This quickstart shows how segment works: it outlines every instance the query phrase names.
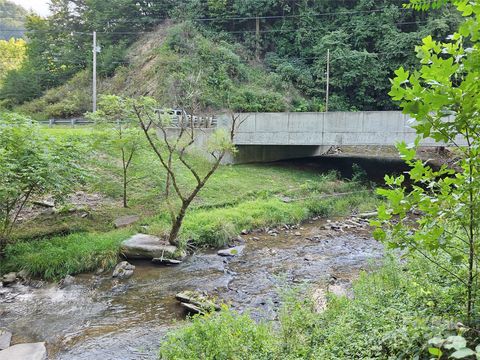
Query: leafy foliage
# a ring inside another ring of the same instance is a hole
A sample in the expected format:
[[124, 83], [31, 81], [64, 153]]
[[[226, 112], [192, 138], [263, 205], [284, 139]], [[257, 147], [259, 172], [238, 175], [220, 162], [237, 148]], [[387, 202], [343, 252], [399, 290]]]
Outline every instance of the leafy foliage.
[[[453, 5], [467, 18], [460, 27], [446, 42], [436, 41], [430, 36], [424, 37], [422, 45], [416, 46], [416, 52], [421, 64], [421, 69], [411, 72], [401, 67], [395, 73], [390, 94], [394, 100], [399, 101], [404, 113], [411, 115], [417, 122], [413, 125], [419, 135], [415, 144], [399, 144], [400, 153], [410, 167], [409, 176], [414, 183], [411, 190], [404, 186], [405, 177], [387, 177], [386, 182], [392, 189], [380, 189], [378, 193], [388, 198], [389, 204], [379, 209], [379, 220], [372, 223], [378, 227], [376, 233], [377, 237], [386, 241], [390, 246], [420, 253], [441, 268], [445, 269], [446, 275], [455, 278], [464, 288], [464, 301], [466, 305], [465, 320], [471, 322], [479, 318], [475, 307], [478, 303], [477, 291], [478, 261], [480, 223], [479, 200], [480, 182], [478, 178], [480, 167], [480, 140], [478, 131], [480, 123], [478, 95], [480, 91], [479, 73], [480, 29], [479, 23], [480, 7], [478, 2], [453, 1]], [[457, 172], [445, 166], [435, 171], [427, 164], [415, 159], [416, 147], [426, 138], [455, 146], [462, 156], [455, 165]], [[445, 266], [445, 261], [454, 264], [455, 268], [449, 271]], [[422, 214], [413, 220], [408, 216], [412, 212]], [[385, 224], [387, 231], [380, 229]], [[446, 256], [446, 261], [438, 255]]]
[[[449, 357], [455, 359], [472, 358], [470, 357], [474, 356], [478, 359], [480, 356], [480, 345], [476, 345], [475, 351], [467, 347], [467, 340], [463, 336], [457, 335], [453, 335], [444, 339], [437, 337], [431, 339], [427, 342], [432, 346], [428, 349], [430, 354], [434, 356], [438, 359], [441, 359], [445, 352], [450, 352]], [[444, 351], [440, 350], [444, 347]]]
[[262, 324], [258, 325], [246, 314], [240, 315], [225, 309], [218, 314], [211, 314], [204, 316], [193, 316], [191, 324], [175, 332], [170, 333], [167, 340], [162, 345], [160, 351], [160, 359], [192, 360], [199, 359], [227, 359], [250, 360], [262, 360], [273, 359], [273, 340], [271, 336], [272, 329], [268, 326]]
[[96, 127], [103, 131], [95, 133], [100, 135], [97, 144], [104, 151], [116, 153], [120, 159], [122, 164], [123, 207], [128, 207], [128, 202], [127, 191], [129, 186], [135, 179], [130, 176], [131, 165], [133, 165], [142, 146], [143, 135], [138, 123], [131, 113], [128, 102], [117, 96], [109, 95], [102, 96], [98, 105], [100, 109], [93, 113], [87, 114], [87, 117], [95, 122]]
[[26, 44], [25, 40], [12, 38], [9, 40], [0, 40], [0, 86], [8, 72], [16, 69], [20, 67], [25, 57], [25, 52]]
[[[116, 0], [112, 2], [77, 0], [55, 0], [52, 4], [52, 14], [47, 20], [30, 16], [27, 22], [29, 40], [28, 61], [22, 69], [12, 73], [0, 95], [12, 105], [24, 103], [43, 94], [46, 90], [64, 83], [80, 70], [91, 69], [91, 31], [103, 29], [98, 35], [102, 51], [99, 55], [98, 73], [102, 77], [125, 73], [124, 67], [145, 65], [149, 71], [138, 76], [130, 75], [133, 86], [126, 86], [125, 95], [132, 96], [135, 91], [142, 95], [153, 95], [158, 99], [167, 100], [172, 87], [182, 83], [187, 75], [199, 68], [204, 69], [200, 86], [204, 93], [202, 107], [220, 109], [227, 105], [237, 111], [321, 111], [324, 107], [326, 79], [326, 53], [330, 50], [331, 110], [389, 110], [397, 107], [386, 94], [389, 87], [387, 79], [401, 65], [413, 69], [416, 65], [414, 56], [409, 50], [422, 38], [429, 33], [441, 38], [449, 34], [459, 21], [459, 15], [447, 6], [425, 15], [401, 7], [403, 0], [361, 1], [289, 1], [283, 0], [247, 1], [242, 0], [226, 1], [172, 0], [148, 1]], [[165, 29], [172, 21], [164, 22], [167, 17], [178, 23], [159, 54], [149, 54], [139, 63], [134, 63], [136, 45], [128, 53], [128, 49], [139, 37], [141, 32], [149, 31], [159, 25], [161, 39], [165, 38]], [[14, 83], [27, 83], [26, 79], [32, 80], [32, 87], [15, 89]], [[255, 35], [256, 16], [265, 17], [259, 19], [260, 30], [259, 37]], [[160, 57], [159, 62], [152, 69], [151, 56]], [[150, 91], [155, 79], [160, 95]], [[167, 106], [174, 107], [174, 101], [169, 101]]]
[[[327, 360], [342, 359], [430, 359], [428, 339], [436, 336], [457, 339], [456, 331], [450, 328], [449, 321], [459, 309], [454, 303], [461, 290], [450, 282], [442, 284], [429, 282], [432, 278], [439, 279], [444, 276], [434, 267], [419, 258], [411, 259], [408, 265], [403, 265], [389, 256], [382, 266], [369, 274], [363, 273], [353, 286], [354, 298], [339, 297], [329, 294], [327, 309], [321, 313], [316, 312], [311, 292], [302, 287], [284, 292], [277, 326], [269, 328], [269, 337], [259, 336], [256, 342], [248, 336], [261, 331], [267, 326], [262, 323], [255, 325], [252, 321], [231, 313], [212, 314], [204, 318], [196, 317], [187, 325], [170, 333], [161, 344], [160, 359], [191, 359], [195, 358], [210, 359], [224, 358], [243, 359], [323, 359]], [[236, 328], [239, 338], [246, 339], [243, 344], [238, 344], [235, 336], [224, 336]], [[232, 354], [230, 349], [234, 346], [241, 350]], [[222, 341], [218, 342], [212, 331], [219, 335]], [[464, 346], [468, 342], [457, 342], [456, 345]], [[435, 315], [442, 312], [442, 317]]]
[[81, 154], [75, 146], [68, 140], [60, 142], [42, 136], [37, 126], [29, 119], [15, 114], [3, 113], [0, 117], [0, 171], [2, 175], [0, 179], [0, 250], [4, 246], [24, 206], [32, 197], [48, 193], [58, 197], [70, 190], [83, 177], [83, 172], [78, 163]]

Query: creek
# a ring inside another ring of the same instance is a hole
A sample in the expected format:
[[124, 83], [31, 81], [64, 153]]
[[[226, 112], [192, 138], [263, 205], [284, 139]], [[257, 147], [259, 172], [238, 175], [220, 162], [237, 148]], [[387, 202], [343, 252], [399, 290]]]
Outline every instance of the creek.
[[[111, 273], [77, 275], [72, 285], [62, 288], [52, 283], [44, 284], [38, 288], [20, 284], [0, 289], [0, 328], [6, 327], [14, 334], [12, 343], [46, 341], [50, 359], [65, 360], [127, 360], [156, 359], [161, 340], [168, 330], [180, 325], [187, 315], [175, 298], [175, 294], [185, 290], [204, 291], [241, 313], [247, 309], [256, 320], [275, 321], [276, 311], [281, 304], [280, 293], [282, 289], [304, 283], [315, 288], [325, 288], [333, 282], [348, 287], [362, 269], [368, 271], [380, 263], [383, 253], [383, 247], [373, 239], [369, 230], [360, 228], [337, 231], [328, 228], [327, 219], [315, 219], [303, 223], [295, 229], [277, 228], [278, 233], [272, 234], [264, 229], [243, 236], [245, 248], [240, 255], [230, 258], [221, 257], [214, 251], [200, 251], [191, 255], [179, 266], [156, 266], [148, 262], [132, 262], [136, 267], [133, 277], [125, 280], [112, 279]], [[399, 170], [397, 161], [365, 160], [350, 158], [316, 158], [299, 160], [275, 165], [307, 168], [320, 172], [335, 168], [348, 177], [353, 162], [362, 166], [373, 181], [380, 179], [385, 173]]]
[[226, 258], [209, 251], [193, 254], [180, 265], [170, 267], [153, 265], [148, 262], [133, 262], [136, 268], [133, 276], [126, 280], [111, 279], [111, 272], [99, 275], [85, 274], [77, 275], [73, 284], [61, 289], [57, 284], [46, 284], [39, 288], [18, 284], [0, 291], [0, 327], [6, 327], [14, 334], [13, 343], [47, 341], [50, 359], [100, 359], [104, 360], [155, 359], [162, 336], [185, 318], [184, 310], [175, 299], [175, 294], [184, 290], [196, 290], [205, 291], [238, 311], [249, 310], [254, 318], [273, 321], [280, 302], [279, 292], [283, 287], [306, 283], [311, 286], [325, 288], [329, 282], [348, 284], [363, 269], [367, 270], [378, 263], [383, 255], [382, 246], [375, 241], [367, 230], [355, 229], [343, 231], [323, 230], [326, 220], [318, 219], [303, 223], [296, 231], [279, 228], [276, 237], [262, 230], [245, 236], [245, 250], [234, 258]]

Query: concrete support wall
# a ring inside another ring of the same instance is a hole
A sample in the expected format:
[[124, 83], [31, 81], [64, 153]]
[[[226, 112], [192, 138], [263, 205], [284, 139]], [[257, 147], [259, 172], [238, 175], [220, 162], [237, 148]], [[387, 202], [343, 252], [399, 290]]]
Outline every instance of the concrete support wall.
[[[312, 145], [335, 146], [347, 145], [351, 146], [360, 145], [377, 145], [381, 146], [394, 145], [402, 140], [408, 143], [414, 142], [416, 135], [415, 130], [411, 128], [412, 120], [407, 116], [398, 111], [379, 111], [375, 112], [339, 112], [317, 113], [245, 113], [239, 118], [243, 121], [238, 130], [235, 140], [236, 145]], [[228, 126], [230, 120], [228, 116], [219, 116], [219, 126]], [[427, 139], [422, 142], [422, 146], [438, 146], [445, 145], [437, 143], [432, 139]]]
[[329, 146], [307, 145], [297, 145], [299, 146], [291, 145], [237, 145], [238, 152], [233, 156], [228, 157], [227, 162], [232, 163], [268, 162], [286, 159], [290, 159], [308, 157], [319, 156], [325, 154], [330, 148]]

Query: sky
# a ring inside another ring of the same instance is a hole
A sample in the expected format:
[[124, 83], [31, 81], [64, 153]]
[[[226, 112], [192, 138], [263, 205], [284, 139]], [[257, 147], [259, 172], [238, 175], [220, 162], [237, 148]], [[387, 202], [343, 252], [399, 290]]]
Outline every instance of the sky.
[[33, 10], [40, 15], [45, 16], [49, 14], [49, 10], [48, 6], [49, 0], [10, 0], [10, 1], [22, 6], [26, 9], [29, 10]]

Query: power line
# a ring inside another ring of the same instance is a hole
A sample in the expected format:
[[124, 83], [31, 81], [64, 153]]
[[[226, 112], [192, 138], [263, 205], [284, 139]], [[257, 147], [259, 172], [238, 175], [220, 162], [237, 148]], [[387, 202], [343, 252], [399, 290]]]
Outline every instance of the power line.
[[[408, 9], [401, 7], [386, 7], [384, 8], [380, 8], [365, 10], [353, 10], [330, 12], [303, 14], [281, 15], [248, 16], [238, 16], [216, 17], [204, 17], [188, 19], [186, 20], [199, 21], [214, 21], [237, 20], [256, 20], [257, 18], [261, 20], [270, 19], [297, 18], [301, 17], [334, 16], [349, 15], [356, 14], [375, 13], [382, 12], [386, 10], [391, 10], [412, 11], [412, 9]], [[156, 21], [160, 21], [173, 19], [169, 17], [157, 17], [152, 19]], [[0, 19], [25, 19], [25, 17], [4, 17], [0, 16]], [[125, 22], [123, 19], [112, 19], [108, 21], [114, 21]], [[141, 22], [137, 20], [135, 20], [129, 20], [129, 22]], [[108, 12], [104, 12], [101, 14], [108, 14]], [[114, 12], [109, 12], [112, 14]]]
[[[97, 31], [97, 34], [118, 35], [150, 34], [156, 31], [114, 31]], [[0, 32], [19, 32], [42, 33], [55, 33], [54, 31], [48, 30], [38, 30], [16, 29], [0, 29]], [[258, 30], [221, 30], [220, 33], [240, 34], [241, 33], [254, 33]], [[285, 29], [271, 29], [269, 30], [259, 30], [260, 33], [289, 32], [299, 32], [299, 30]], [[405, 25], [424, 24], [429, 22], [427, 19], [422, 21], [416, 21], [402, 22], [392, 23], [389, 25]], [[87, 35], [91, 36], [93, 32], [85, 32], [73, 31], [68, 33], [73, 35], [77, 34], [82, 35]], [[311, 27], [305, 29], [309, 30], [320, 30], [315, 28]]]

